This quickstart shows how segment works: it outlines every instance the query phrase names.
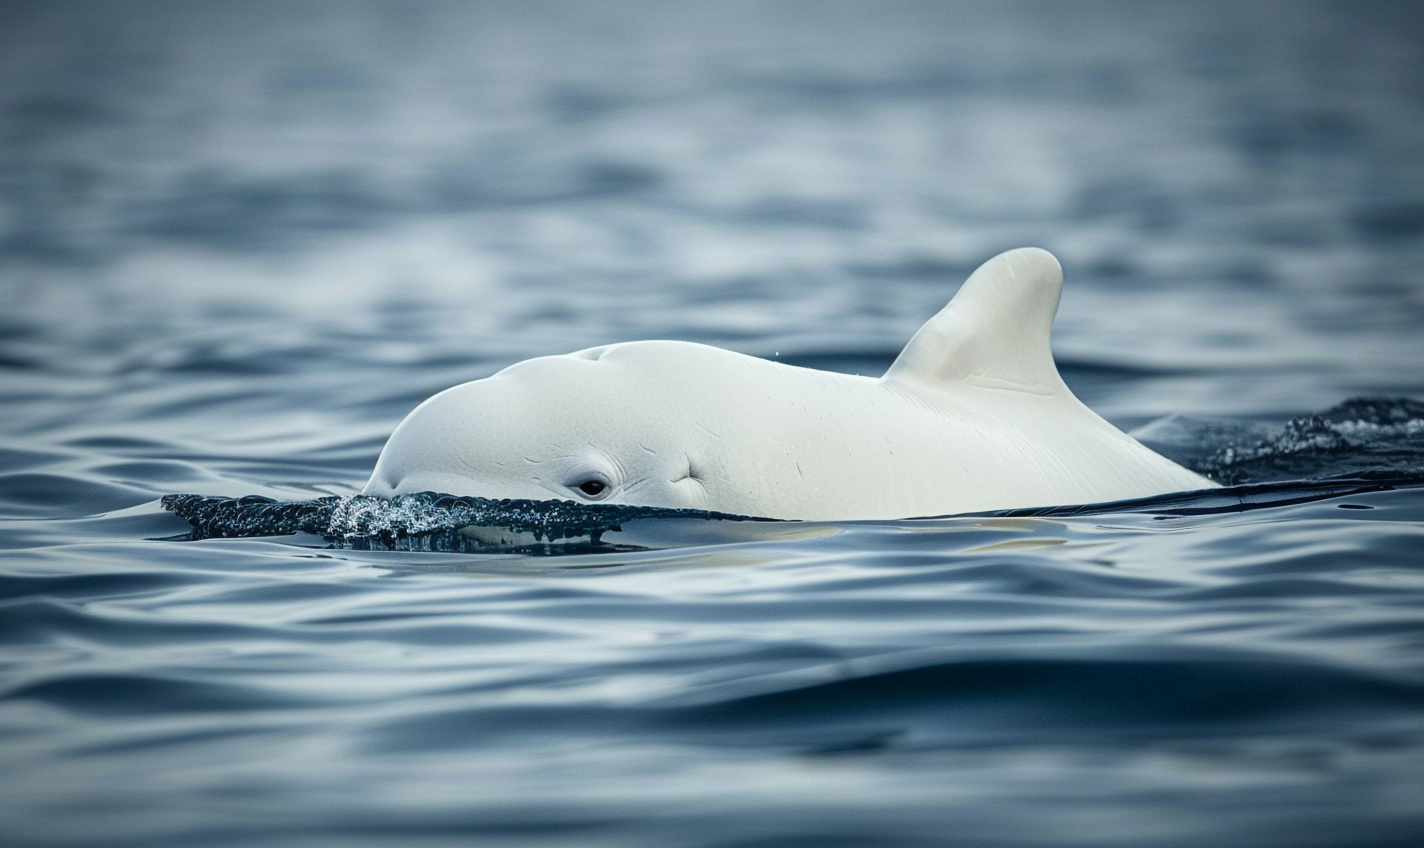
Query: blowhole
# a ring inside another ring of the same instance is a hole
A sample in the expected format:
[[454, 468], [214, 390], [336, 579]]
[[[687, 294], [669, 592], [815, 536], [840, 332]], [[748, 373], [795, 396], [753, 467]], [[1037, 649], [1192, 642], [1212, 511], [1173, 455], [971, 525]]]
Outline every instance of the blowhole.
[[681, 477], [675, 479], [673, 482], [682, 482], [688, 480], [692, 480], [696, 482], [701, 482], [700, 475], [697, 468], [689, 457], [686, 457], [686, 467]]

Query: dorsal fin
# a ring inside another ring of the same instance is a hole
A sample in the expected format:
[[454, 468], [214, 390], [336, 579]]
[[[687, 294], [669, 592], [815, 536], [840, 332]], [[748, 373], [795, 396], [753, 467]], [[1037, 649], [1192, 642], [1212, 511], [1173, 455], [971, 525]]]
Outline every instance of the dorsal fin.
[[936, 389], [956, 384], [1050, 395], [1066, 391], [1053, 359], [1050, 347], [1051, 326], [1061, 297], [1062, 269], [1053, 254], [1039, 248], [1018, 248], [1001, 254], [984, 263], [966, 281], [950, 303], [917, 332], [881, 380], [913, 390]]

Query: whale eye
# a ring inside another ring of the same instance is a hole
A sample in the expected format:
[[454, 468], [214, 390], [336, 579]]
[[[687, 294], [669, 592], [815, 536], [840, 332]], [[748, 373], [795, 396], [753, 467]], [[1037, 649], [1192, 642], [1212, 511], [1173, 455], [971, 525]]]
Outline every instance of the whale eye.
[[603, 479], [593, 478], [577, 484], [576, 489], [588, 498], [598, 498], [605, 494], [608, 490], [608, 485]]
[[616, 489], [618, 479], [613, 470], [606, 466], [613, 463], [600, 462], [595, 459], [581, 462], [566, 472], [568, 476], [563, 479], [562, 486], [580, 499], [588, 501], [601, 501], [612, 495]]

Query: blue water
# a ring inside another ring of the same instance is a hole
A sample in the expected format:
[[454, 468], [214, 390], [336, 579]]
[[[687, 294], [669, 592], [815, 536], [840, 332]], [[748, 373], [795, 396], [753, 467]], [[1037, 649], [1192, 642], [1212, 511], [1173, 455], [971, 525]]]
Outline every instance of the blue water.
[[[3, 4], [0, 14], [0, 841], [0, 845], [1003, 846], [1406, 846], [1424, 843], [1424, 219], [1424, 14], [1408, 3], [533, 3]], [[425, 396], [528, 357], [636, 338], [685, 338], [812, 367], [876, 375], [980, 260], [1025, 243], [1055, 251], [1068, 277], [1053, 341], [1066, 381], [1088, 405], [1159, 450], [1234, 486], [1211, 495], [992, 516], [821, 525], [638, 515], [600, 533], [452, 549], [440, 530], [477, 504], [436, 501], [340, 523], [392, 427]], [[224, 526], [295, 534], [206, 539], [159, 500], [183, 492], [231, 503]], [[277, 527], [296, 508], [326, 521]]]

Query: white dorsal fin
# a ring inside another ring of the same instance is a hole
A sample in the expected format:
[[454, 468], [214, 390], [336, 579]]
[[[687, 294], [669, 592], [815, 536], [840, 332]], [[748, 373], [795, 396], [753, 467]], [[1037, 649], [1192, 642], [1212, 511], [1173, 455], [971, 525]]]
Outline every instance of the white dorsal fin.
[[938, 389], [958, 384], [1050, 395], [1067, 391], [1058, 373], [1050, 348], [1050, 330], [1061, 297], [1062, 269], [1053, 254], [1039, 248], [1018, 248], [1001, 254], [984, 263], [966, 281], [950, 303], [917, 332], [881, 380], [913, 390]]

